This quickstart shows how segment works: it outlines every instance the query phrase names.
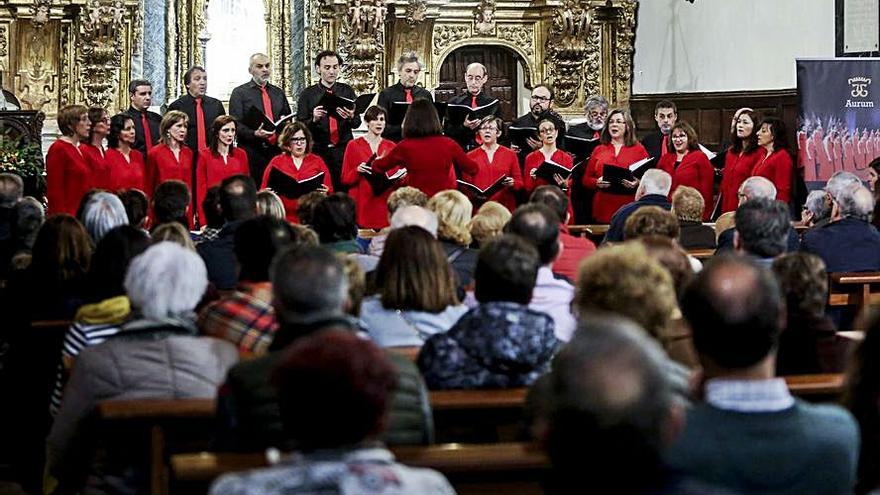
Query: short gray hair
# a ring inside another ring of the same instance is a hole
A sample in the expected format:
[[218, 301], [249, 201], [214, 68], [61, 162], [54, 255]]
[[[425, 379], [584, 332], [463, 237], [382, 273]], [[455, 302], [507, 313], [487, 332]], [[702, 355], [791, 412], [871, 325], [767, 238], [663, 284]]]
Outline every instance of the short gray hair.
[[609, 107], [609, 104], [606, 98], [601, 95], [592, 95], [587, 98], [584, 109], [588, 112], [592, 108], [598, 106], [603, 107], [607, 111]]
[[95, 244], [99, 242], [107, 232], [118, 226], [128, 224], [128, 217], [123, 204], [119, 197], [114, 194], [106, 192], [97, 192], [88, 200], [83, 210], [83, 220], [84, 226]]
[[396, 67], [398, 72], [402, 70], [403, 65], [410, 63], [417, 63], [420, 70], [424, 68], [424, 66], [419, 57], [415, 52], [412, 51], [403, 53], [397, 60]]
[[813, 190], [808, 195], [805, 201], [804, 207], [812, 213], [814, 222], [830, 217], [831, 211], [831, 207], [828, 201], [828, 194], [822, 190]]
[[651, 194], [668, 195], [671, 187], [672, 181], [670, 174], [657, 168], [646, 171], [641, 180], [640, 186], [644, 188], [644, 194]]
[[0, 173], [0, 207], [9, 208], [13, 206], [19, 201], [21, 200], [23, 193], [23, 183], [22, 179], [19, 175], [10, 173]]
[[198, 254], [175, 243], [165, 241], [153, 245], [132, 260], [125, 277], [124, 286], [133, 306], [139, 308], [144, 317], [155, 320], [185, 315], [193, 310], [201, 299], [208, 285], [206, 265]]
[[740, 186], [739, 193], [743, 194], [750, 200], [759, 198], [774, 199], [776, 198], [777, 191], [775, 186], [771, 181], [764, 177], [758, 176], [754, 176], [746, 179]]
[[834, 199], [838, 205], [840, 217], [851, 217], [868, 221], [874, 208], [874, 199], [872, 193], [866, 188], [859, 184], [850, 184], [839, 189]]
[[32, 248], [39, 230], [45, 219], [45, 212], [41, 203], [36, 199], [30, 196], [22, 198], [14, 207], [15, 216], [16, 220], [12, 229], [15, 240], [20, 247]]
[[832, 199], [836, 199], [839, 193], [844, 189], [852, 185], [861, 185], [862, 183], [858, 176], [850, 172], [844, 171], [838, 171], [831, 176], [827, 182], [824, 190], [830, 195]]
[[342, 314], [345, 304], [348, 299], [348, 281], [342, 261], [325, 247], [301, 244], [291, 246], [277, 254], [270, 268], [270, 277], [273, 285], [274, 305], [278, 322], [284, 324], [309, 323], [326, 316]]
[[437, 237], [438, 221], [437, 215], [433, 212], [420, 206], [408, 205], [397, 209], [391, 218], [390, 223], [391, 230], [409, 226], [417, 226], [422, 228], [429, 232], [432, 236]]

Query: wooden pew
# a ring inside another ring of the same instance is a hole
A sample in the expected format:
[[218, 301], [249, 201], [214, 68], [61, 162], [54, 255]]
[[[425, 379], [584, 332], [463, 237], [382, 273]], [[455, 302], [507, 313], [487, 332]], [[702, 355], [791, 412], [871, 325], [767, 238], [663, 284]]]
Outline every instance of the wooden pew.
[[[508, 495], [518, 494], [541, 493], [539, 482], [541, 476], [549, 466], [548, 458], [534, 444], [515, 442], [490, 444], [443, 444], [420, 447], [399, 447], [391, 449], [398, 461], [409, 466], [429, 468], [442, 472], [451, 482], [459, 494], [478, 493], [504, 493]], [[190, 454], [179, 454], [171, 457], [171, 469], [175, 486], [188, 493], [204, 493], [211, 482], [224, 473], [264, 467], [271, 465], [265, 453], [239, 454], [201, 452]]]
[[828, 305], [835, 307], [850, 306], [861, 307], [865, 305], [880, 302], [880, 272], [846, 272], [842, 273], [829, 273], [830, 284]]
[[697, 259], [703, 261], [710, 259], [715, 255], [715, 249], [711, 248], [701, 248], [699, 249], [691, 249], [687, 250], [687, 253]]

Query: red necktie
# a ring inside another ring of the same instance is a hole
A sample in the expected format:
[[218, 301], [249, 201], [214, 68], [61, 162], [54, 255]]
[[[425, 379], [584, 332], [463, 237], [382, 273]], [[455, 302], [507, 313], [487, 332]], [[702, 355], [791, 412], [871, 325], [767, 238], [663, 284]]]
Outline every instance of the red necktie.
[[[260, 87], [262, 98], [264, 113], [269, 119], [274, 122], [274, 115], [272, 111], [272, 107], [271, 102], [269, 95], [267, 91], [266, 84]], [[269, 143], [274, 145], [277, 141], [277, 129], [276, 133], [269, 137], [268, 140]]]
[[197, 138], [197, 151], [207, 147], [206, 144], [206, 135], [204, 121], [204, 115], [202, 105], [202, 98], [195, 98], [195, 102], [196, 106], [195, 110], [196, 116]]
[[664, 135], [662, 140], [661, 151], [661, 157], [668, 153], [668, 148], [667, 150], [668, 142], [668, 136]]
[[407, 103], [412, 103], [413, 100], [412, 95], [412, 90], [410, 89], [405, 89], [405, 99]]
[[594, 131], [594, 139], [599, 139], [601, 135], [599, 131]]
[[472, 95], [471, 108], [476, 108], [477, 106], [477, 97]]
[[152, 137], [148, 119], [147, 118], [146, 112], [142, 112], [142, 125], [144, 132], [145, 148], [148, 153], [153, 145]]
[[[328, 116], [329, 121], [329, 125], [330, 143], [334, 145], [338, 144], [339, 140], [338, 123], [336, 117], [332, 116]], [[333, 91], [327, 89], [327, 93], [333, 94]]]

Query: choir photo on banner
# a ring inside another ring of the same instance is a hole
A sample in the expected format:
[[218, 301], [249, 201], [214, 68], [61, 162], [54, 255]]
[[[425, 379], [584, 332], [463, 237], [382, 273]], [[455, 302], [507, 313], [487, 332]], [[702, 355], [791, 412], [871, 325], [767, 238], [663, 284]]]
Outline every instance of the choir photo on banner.
[[[423, 494], [481, 493], [760, 494], [880, 494], [880, 375], [873, 362], [880, 355], [880, 289], [880, 131], [831, 116], [798, 117], [745, 92], [707, 111], [693, 95], [636, 93], [581, 81], [574, 91], [555, 66], [512, 82], [497, 75], [499, 64], [476, 49], [455, 60], [454, 79], [431, 72], [441, 50], [419, 54], [400, 41], [381, 63], [381, 84], [366, 86], [351, 74], [359, 60], [349, 45], [314, 46], [295, 63], [312, 76], [291, 85], [273, 48], [222, 60], [241, 72], [225, 92], [213, 92], [204, 55], [180, 66], [166, 105], [167, 87], [139, 76], [113, 89], [123, 108], [65, 102], [57, 107], [57, 135], [46, 141], [44, 193], [27, 195], [28, 178], [0, 169], [0, 390], [9, 401], [0, 411], [0, 493]], [[381, 32], [385, 3], [354, 0], [346, 30]], [[553, 19], [554, 29], [584, 37], [597, 22], [586, 13]], [[504, 32], [484, 0], [480, 30]]]

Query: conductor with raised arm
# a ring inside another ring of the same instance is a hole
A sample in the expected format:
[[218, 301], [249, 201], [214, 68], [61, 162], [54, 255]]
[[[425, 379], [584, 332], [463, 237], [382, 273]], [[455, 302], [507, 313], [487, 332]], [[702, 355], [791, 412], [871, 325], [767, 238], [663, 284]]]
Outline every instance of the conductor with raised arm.
[[[423, 67], [421, 62], [415, 52], [409, 52], [401, 55], [397, 61], [398, 83], [386, 88], [379, 93], [377, 104], [390, 113], [396, 103], [411, 103], [416, 98], [422, 98], [433, 100], [431, 93], [424, 88], [417, 85], [417, 81]], [[402, 138], [401, 123], [392, 124], [388, 123], [382, 137], [398, 143]]]
[[314, 64], [320, 78], [318, 83], [303, 90], [300, 96], [297, 108], [297, 120], [306, 123], [313, 137], [313, 152], [322, 158], [330, 171], [334, 190], [341, 190], [341, 174], [344, 151], [349, 141], [353, 140], [352, 129], [360, 126], [361, 120], [354, 110], [339, 104], [334, 111], [323, 103], [335, 95], [353, 101], [357, 98], [352, 86], [336, 81], [344, 61], [336, 51], [325, 50], [318, 53]]
[[[472, 108], [479, 108], [497, 101], [496, 99], [485, 95], [483, 88], [488, 79], [488, 73], [486, 67], [482, 64], [474, 62], [467, 66], [465, 77], [467, 93], [452, 98], [446, 103], [450, 105], [466, 105]], [[444, 128], [444, 134], [454, 140], [466, 151], [476, 148], [478, 144], [476, 140], [476, 133], [482, 119], [477, 118], [466, 118], [462, 124], [454, 123], [447, 117]], [[497, 116], [500, 111], [500, 105], [496, 105], [492, 114]]]
[[277, 143], [277, 132], [264, 129], [262, 125], [256, 128], [251, 127], [244, 122], [244, 117], [253, 106], [260, 111], [272, 122], [292, 113], [286, 97], [282, 89], [268, 82], [270, 75], [270, 62], [268, 56], [259, 52], [250, 56], [249, 69], [252, 80], [235, 88], [230, 96], [229, 114], [238, 120], [237, 129], [238, 144], [247, 154], [251, 176], [257, 181], [261, 180], [267, 164], [275, 156], [280, 153]]

